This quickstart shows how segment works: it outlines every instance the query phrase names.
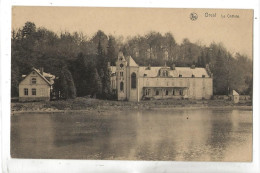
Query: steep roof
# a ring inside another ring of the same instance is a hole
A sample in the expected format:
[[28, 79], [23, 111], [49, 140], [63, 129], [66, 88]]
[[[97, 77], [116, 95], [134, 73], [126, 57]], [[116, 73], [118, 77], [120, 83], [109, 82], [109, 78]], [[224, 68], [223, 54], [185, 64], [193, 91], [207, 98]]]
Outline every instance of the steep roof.
[[[54, 78], [55, 80], [55, 76], [49, 73], [42, 72], [44, 73], [42, 75], [40, 71], [40, 70], [33, 67], [32, 70], [36, 72], [47, 84], [52, 85], [54, 83], [53, 80]], [[23, 76], [25, 79], [28, 75], [25, 76], [24, 74]]]
[[193, 74], [194, 76], [195, 77], [202, 77], [204, 75], [205, 77], [209, 77], [209, 76], [205, 68], [200, 68], [196, 67], [198, 68], [182, 67], [175, 67], [175, 71], [174, 69], [173, 72], [178, 72], [178, 77], [180, 73], [182, 76], [183, 77], [192, 77]]
[[147, 77], [155, 77], [157, 76], [159, 71], [162, 67], [150, 67], [150, 68], [142, 66], [143, 67], [139, 67], [139, 75], [140, 77], [144, 76], [145, 73]]
[[143, 77], [145, 73], [147, 77], [157, 77], [159, 72], [159, 70], [163, 68], [168, 70], [169, 72], [169, 76], [172, 77], [179, 77], [179, 75], [182, 75], [182, 77], [192, 77], [193, 74], [195, 78], [196, 77], [202, 77], [204, 75], [205, 77], [209, 77], [209, 76], [205, 68], [199, 68], [181, 67], [175, 67], [175, 70], [171, 70], [170, 67], [165, 67], [165, 66], [163, 67], [149, 67], [151, 68], [145, 67], [141, 67], [139, 68], [139, 72], [140, 78], [142, 75]]
[[232, 90], [232, 95], [235, 96], [235, 95], [238, 96], [240, 95], [234, 90]]
[[128, 65], [128, 66], [133, 67], [138, 67], [138, 66], [131, 56], [129, 56], [125, 59], [127, 59]]

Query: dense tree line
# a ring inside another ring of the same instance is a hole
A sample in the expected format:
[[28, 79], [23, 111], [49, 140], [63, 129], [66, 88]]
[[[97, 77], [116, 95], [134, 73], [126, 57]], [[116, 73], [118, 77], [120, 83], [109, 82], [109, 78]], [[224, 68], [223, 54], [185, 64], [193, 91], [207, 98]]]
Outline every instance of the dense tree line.
[[214, 94], [227, 94], [233, 89], [237, 90], [240, 94], [248, 94], [252, 95], [252, 61], [244, 55], [237, 53], [234, 55], [229, 52], [220, 44], [213, 43], [209, 46], [202, 46], [198, 43], [193, 43], [185, 38], [181, 44], [177, 44], [174, 37], [171, 33], [162, 34], [157, 32], [151, 32], [142, 36], [137, 36], [129, 38], [125, 41], [120, 37], [116, 37], [112, 35], [107, 36], [103, 31], [99, 31], [92, 37], [88, 37], [81, 33], [76, 33], [63, 32], [58, 34], [41, 27], [37, 28], [33, 22], [26, 22], [22, 28], [12, 31], [11, 91], [13, 97], [18, 95], [18, 85], [21, 80], [21, 76], [30, 72], [32, 67], [40, 68], [44, 67], [45, 71], [54, 74], [57, 78], [55, 82], [54, 89], [55, 93], [60, 93], [62, 98], [74, 98], [77, 96], [91, 96], [106, 99], [116, 97], [111, 93], [108, 63], [115, 65], [118, 52], [123, 51], [124, 55], [131, 55], [139, 65], [149, 65], [158, 66], [166, 64], [169, 65], [175, 64], [177, 66], [190, 66], [194, 64], [199, 67], [205, 67], [207, 63], [214, 76]]

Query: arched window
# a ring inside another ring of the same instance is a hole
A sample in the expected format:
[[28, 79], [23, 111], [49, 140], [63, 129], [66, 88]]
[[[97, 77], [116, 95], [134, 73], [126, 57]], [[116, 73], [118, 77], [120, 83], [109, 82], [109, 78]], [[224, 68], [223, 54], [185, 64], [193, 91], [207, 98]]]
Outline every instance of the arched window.
[[134, 89], [136, 88], [136, 73], [132, 73], [131, 76], [131, 88]]
[[36, 84], [36, 78], [32, 78], [31, 81], [32, 84]]
[[123, 91], [124, 89], [124, 83], [122, 82], [120, 82], [120, 91]]

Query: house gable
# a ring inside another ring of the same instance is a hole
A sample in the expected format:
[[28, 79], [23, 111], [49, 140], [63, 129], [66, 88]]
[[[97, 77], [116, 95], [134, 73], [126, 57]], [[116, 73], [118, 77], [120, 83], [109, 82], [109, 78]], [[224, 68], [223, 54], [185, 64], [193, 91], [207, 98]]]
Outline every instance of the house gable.
[[51, 86], [51, 83], [44, 77], [38, 72], [35, 70], [34, 70], [29, 74], [21, 81], [19, 85], [32, 85], [32, 78], [36, 78], [36, 84], [39, 85], [47, 85]]

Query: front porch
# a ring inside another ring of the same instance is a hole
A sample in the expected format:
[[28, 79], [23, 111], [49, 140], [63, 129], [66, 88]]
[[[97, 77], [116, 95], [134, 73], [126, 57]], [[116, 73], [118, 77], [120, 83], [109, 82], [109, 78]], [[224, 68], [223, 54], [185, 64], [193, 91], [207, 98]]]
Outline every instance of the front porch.
[[188, 98], [188, 87], [144, 87], [143, 90], [143, 99], [171, 99], [169, 98], [179, 99]]

